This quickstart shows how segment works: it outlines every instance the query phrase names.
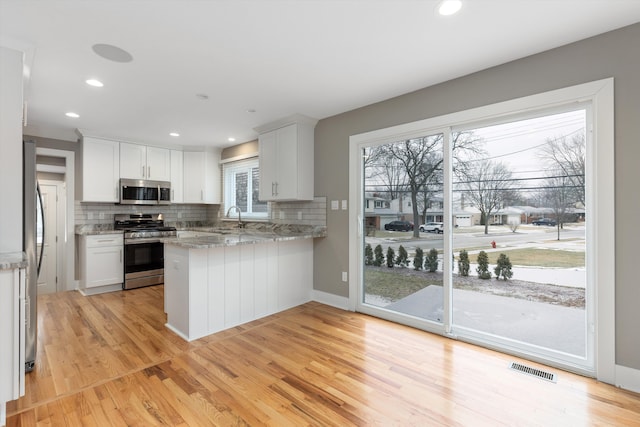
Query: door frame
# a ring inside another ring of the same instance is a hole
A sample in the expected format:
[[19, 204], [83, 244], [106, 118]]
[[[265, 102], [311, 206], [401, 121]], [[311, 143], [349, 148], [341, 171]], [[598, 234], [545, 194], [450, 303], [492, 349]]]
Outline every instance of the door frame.
[[[65, 188], [67, 184], [63, 181], [59, 181], [46, 179], [37, 180], [41, 187], [44, 185], [56, 187], [56, 202], [55, 206], [56, 212], [56, 222], [55, 226], [56, 230], [55, 236], [64, 236], [66, 215], [65, 211], [66, 193]], [[58, 238], [52, 246], [55, 250], [56, 254], [56, 279], [55, 292], [59, 292], [61, 290], [62, 278], [62, 274], [64, 270], [64, 247], [62, 238]]]
[[[510, 352], [548, 364], [594, 376], [599, 380], [612, 384], [616, 383], [615, 348], [615, 276], [610, 275], [615, 269], [615, 233], [615, 229], [614, 136], [614, 78], [600, 80], [440, 116], [350, 136], [349, 145], [349, 195], [352, 208], [349, 213], [349, 268], [351, 272], [349, 284], [349, 309], [355, 311], [363, 308], [360, 302], [360, 290], [363, 277], [362, 254], [363, 223], [362, 188], [362, 147], [374, 144], [397, 141], [419, 133], [424, 135], [433, 133], [442, 128], [452, 128], [476, 122], [486, 121], [542, 109], [548, 109], [574, 102], [591, 102], [593, 121], [590, 131], [595, 139], [591, 154], [594, 161], [592, 173], [591, 190], [588, 194], [592, 223], [587, 236], [593, 247], [587, 252], [588, 276], [594, 286], [593, 293], [594, 315], [592, 324], [587, 324], [587, 328], [594, 331], [594, 372], [590, 373], [549, 359], [541, 359], [531, 354], [519, 354], [511, 349], [501, 348], [502, 352]], [[403, 318], [403, 323], [443, 335], [449, 335], [444, 326], [438, 327]], [[491, 343], [476, 343], [493, 348]], [[390, 315], [389, 320], [396, 320]]]
[[65, 158], [65, 188], [64, 195], [65, 199], [64, 208], [64, 232], [58, 235], [62, 248], [58, 255], [62, 260], [62, 268], [59, 275], [59, 284], [57, 288], [59, 292], [62, 291], [77, 289], [77, 284], [75, 280], [75, 213], [74, 205], [75, 197], [75, 153], [71, 151], [38, 147], [36, 147], [36, 154], [46, 156]]

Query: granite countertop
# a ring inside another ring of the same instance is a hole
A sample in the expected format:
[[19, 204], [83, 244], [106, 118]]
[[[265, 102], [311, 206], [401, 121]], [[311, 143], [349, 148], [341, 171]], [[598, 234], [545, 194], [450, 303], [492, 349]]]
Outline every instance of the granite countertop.
[[7, 253], [0, 253], [0, 270], [10, 270], [18, 268], [24, 268], [28, 266], [28, 262], [26, 256], [24, 252], [11, 252]]
[[[226, 222], [221, 224], [193, 222], [195, 223], [168, 223], [167, 225], [176, 227], [178, 231], [191, 231], [211, 233], [211, 235], [195, 237], [174, 237], [161, 239], [163, 243], [189, 248], [206, 248], [258, 243], [322, 237], [326, 237], [327, 233], [325, 226], [317, 226], [290, 224], [254, 223], [247, 223], [246, 228], [240, 229], [235, 227], [235, 222]], [[81, 235], [121, 234], [124, 230], [114, 230], [112, 224], [99, 224], [97, 225], [80, 225], [75, 227], [75, 235]]]
[[112, 224], [101, 224], [95, 225], [77, 225], [75, 228], [75, 235], [92, 235], [115, 234], [122, 234], [125, 232], [122, 230], [115, 230]]
[[197, 231], [217, 234], [195, 237], [178, 238], [180, 237], [162, 239], [163, 243], [191, 249], [201, 249], [249, 244], [266, 243], [272, 242], [323, 237], [326, 237], [326, 227], [298, 226], [286, 225], [288, 226], [272, 226], [270, 230], [264, 229], [270, 227], [262, 227], [262, 230], [250, 229], [235, 229], [215, 227], [191, 227], [186, 231]]

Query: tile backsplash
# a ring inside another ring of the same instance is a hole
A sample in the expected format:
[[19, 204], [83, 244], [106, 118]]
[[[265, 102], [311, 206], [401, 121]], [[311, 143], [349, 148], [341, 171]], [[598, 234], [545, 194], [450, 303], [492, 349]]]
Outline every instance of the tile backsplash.
[[[205, 222], [219, 222], [221, 213], [219, 205], [183, 204], [177, 204], [157, 206], [121, 205], [109, 203], [89, 203], [75, 202], [75, 225], [90, 225], [113, 224], [115, 214], [146, 213], [153, 214], [162, 213], [166, 223], [198, 221]], [[313, 201], [279, 202], [269, 202], [269, 222], [276, 224], [294, 224], [320, 226], [326, 226], [326, 197], [316, 197]]]
[[171, 223], [179, 221], [210, 221], [214, 222], [218, 220], [219, 205], [183, 204], [177, 204], [157, 206], [121, 205], [106, 203], [87, 203], [75, 202], [75, 225], [84, 225], [113, 224], [114, 220], [114, 215], [119, 214], [145, 213], [152, 214], [162, 213], [166, 222]]
[[270, 222], [277, 224], [298, 224], [305, 225], [326, 226], [327, 209], [326, 204], [326, 197], [315, 197], [313, 201], [277, 202], [270, 203]]

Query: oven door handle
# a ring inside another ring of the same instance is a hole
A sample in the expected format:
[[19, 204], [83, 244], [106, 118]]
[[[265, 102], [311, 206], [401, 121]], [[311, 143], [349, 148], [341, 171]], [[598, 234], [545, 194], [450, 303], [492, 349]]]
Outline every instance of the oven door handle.
[[160, 243], [160, 239], [156, 237], [152, 237], [154, 238], [137, 238], [125, 239], [124, 243], [125, 247], [127, 245], [135, 244], [154, 243]]

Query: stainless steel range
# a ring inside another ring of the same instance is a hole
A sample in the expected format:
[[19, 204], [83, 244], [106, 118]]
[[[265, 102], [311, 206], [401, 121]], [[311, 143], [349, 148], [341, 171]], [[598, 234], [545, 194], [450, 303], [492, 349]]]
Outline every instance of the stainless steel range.
[[164, 226], [162, 214], [130, 214], [128, 215], [116, 215], [114, 225], [115, 230], [124, 230], [124, 278], [123, 290], [131, 289], [164, 283], [164, 244], [159, 241], [164, 237], [173, 237], [177, 235], [176, 228]]

